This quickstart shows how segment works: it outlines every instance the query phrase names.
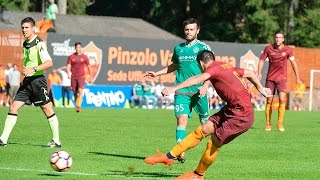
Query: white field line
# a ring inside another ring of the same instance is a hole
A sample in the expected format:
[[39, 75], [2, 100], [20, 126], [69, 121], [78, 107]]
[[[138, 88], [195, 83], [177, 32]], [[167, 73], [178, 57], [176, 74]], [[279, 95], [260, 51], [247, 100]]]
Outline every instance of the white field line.
[[[36, 170], [30, 169], [18, 168], [0, 167], [0, 170], [18, 171], [33, 172], [49, 173], [60, 174], [76, 175], [85, 176], [104, 176], [120, 178], [133, 179], [138, 179], [136, 178], [143, 179], [151, 179], [158, 180], [165, 179], [163, 178], [152, 177], [148, 177], [138, 176], [140, 177], [134, 176], [117, 175], [115, 174], [102, 174], [90, 173], [72, 172], [57, 172], [42, 170]], [[166, 179], [168, 179], [168, 178], [164, 178]]]

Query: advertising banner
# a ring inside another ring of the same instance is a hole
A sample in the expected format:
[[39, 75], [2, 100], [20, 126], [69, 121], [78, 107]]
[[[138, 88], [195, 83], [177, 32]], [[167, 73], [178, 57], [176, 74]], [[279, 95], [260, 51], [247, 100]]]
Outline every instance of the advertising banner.
[[[66, 67], [68, 56], [74, 53], [74, 42], [81, 42], [83, 47], [83, 52], [88, 56], [92, 72], [91, 75], [94, 84], [121, 85], [132, 85], [142, 79], [143, 75], [146, 71], [156, 71], [162, 69], [170, 64], [171, 64], [172, 50], [173, 46], [177, 44], [179, 41], [165, 40], [137, 39], [131, 38], [115, 38], [107, 37], [85, 36], [63, 35], [51, 33], [48, 36], [47, 43], [48, 51], [54, 61], [54, 67], [59, 70], [67, 68]], [[163, 82], [166, 84], [172, 84], [175, 80], [174, 72], [161, 77]], [[159, 83], [159, 77], [154, 81]]]
[[[132, 93], [132, 86], [119, 86], [97, 85], [86, 85], [84, 89], [83, 96], [82, 107], [85, 108], [129, 108], [129, 101], [131, 97]], [[74, 97], [72, 91], [70, 91], [69, 98], [70, 100], [68, 105], [67, 94], [66, 92], [63, 96], [62, 94], [62, 86], [58, 85], [52, 85], [52, 90], [55, 107], [70, 107], [75, 107], [75, 102]], [[63, 97], [65, 102], [63, 106]]]
[[[65, 35], [49, 33], [47, 40], [48, 50], [54, 61], [54, 67], [57, 69], [65, 69], [68, 56], [74, 52], [74, 42], [81, 42], [83, 47], [83, 51], [89, 58], [92, 71], [91, 76], [93, 80], [93, 84], [116, 85], [133, 85], [142, 78], [143, 74], [147, 71], [157, 71], [166, 67], [171, 63], [171, 59], [173, 52], [173, 48], [178, 44], [183, 42], [183, 40], [163, 40], [110, 37], [85, 36], [73, 35]], [[205, 41], [216, 55], [216, 60], [226, 62], [238, 67], [249, 68], [256, 71], [257, 69], [259, 58], [265, 46], [260, 44], [251, 44], [229, 43]], [[172, 84], [175, 80], [175, 76], [173, 72], [168, 75], [160, 76], [161, 80], [167, 85]], [[159, 76], [155, 81], [155, 83], [159, 82]], [[267, 62], [263, 68], [267, 68]]]

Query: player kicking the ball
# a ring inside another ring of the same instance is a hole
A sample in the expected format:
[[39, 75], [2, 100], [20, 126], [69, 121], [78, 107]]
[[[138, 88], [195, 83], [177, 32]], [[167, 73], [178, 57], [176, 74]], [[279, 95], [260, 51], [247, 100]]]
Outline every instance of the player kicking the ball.
[[254, 111], [252, 107], [250, 96], [245, 84], [242, 78], [245, 77], [266, 97], [271, 97], [271, 90], [263, 87], [254, 73], [251, 71], [239, 68], [234, 68], [229, 64], [215, 61], [215, 56], [211, 51], [205, 50], [198, 54], [197, 60], [204, 71], [202, 74], [192, 77], [178, 85], [172, 87], [168, 87], [163, 90], [163, 95], [167, 95], [179, 89], [197, 84], [206, 80], [210, 80], [221, 99], [225, 101], [227, 105], [223, 107], [220, 111], [210, 117], [206, 123], [199, 127], [178, 144], [169, 152], [165, 154], [159, 154], [147, 157], [144, 160], [145, 163], [150, 164], [162, 163], [166, 165], [172, 165], [177, 156], [183, 152], [199, 144], [199, 142], [207, 136], [211, 135], [211, 141], [208, 141], [206, 149], [195, 171], [193, 172], [188, 172], [176, 178], [177, 179], [203, 179], [206, 171], [216, 158], [220, 147], [228, 143], [238, 136], [247, 131], [252, 126], [254, 119]]

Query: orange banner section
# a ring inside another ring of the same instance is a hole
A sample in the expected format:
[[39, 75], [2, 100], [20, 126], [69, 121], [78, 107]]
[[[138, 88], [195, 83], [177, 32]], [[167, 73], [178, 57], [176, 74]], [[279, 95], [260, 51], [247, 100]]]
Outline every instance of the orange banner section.
[[146, 47], [144, 51], [132, 51], [124, 50], [123, 47], [119, 46], [120, 47], [109, 47], [107, 56], [108, 60], [107, 59], [108, 64], [128, 65], [149, 66], [157, 66], [160, 61], [162, 67], [163, 66], [167, 66], [172, 63], [171, 62], [171, 58], [173, 54], [170, 50], [166, 50], [160, 49], [159, 52], [155, 52], [150, 50], [151, 49]]
[[[22, 68], [23, 64], [23, 62], [22, 45], [24, 41], [24, 37], [23, 37], [21, 32], [19, 31], [14, 31], [2, 30], [4, 31], [0, 31], [0, 64], [6, 66], [8, 62], [9, 63], [17, 64], [18, 68]], [[40, 36], [45, 42], [48, 36], [45, 34], [38, 34], [39, 38]]]

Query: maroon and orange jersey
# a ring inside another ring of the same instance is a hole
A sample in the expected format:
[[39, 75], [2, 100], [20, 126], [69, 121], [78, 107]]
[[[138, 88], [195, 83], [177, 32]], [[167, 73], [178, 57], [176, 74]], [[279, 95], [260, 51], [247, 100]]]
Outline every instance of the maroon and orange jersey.
[[268, 45], [264, 50], [260, 58], [260, 59], [264, 61], [265, 61], [267, 57], [269, 60], [269, 66], [267, 76], [267, 80], [276, 81], [280, 81], [285, 80], [286, 82], [287, 76], [287, 60], [294, 60], [293, 52], [291, 48], [285, 45], [284, 47], [280, 49], [274, 48], [274, 46], [272, 45]]
[[247, 85], [245, 83], [242, 78], [244, 73], [244, 69], [240, 68], [234, 68], [229, 64], [224, 63], [216, 61], [206, 69], [204, 73], [209, 73], [211, 77], [210, 80], [215, 89], [217, 93], [221, 98], [221, 99], [227, 103], [226, 108], [227, 113], [233, 114], [239, 116], [245, 116], [252, 113], [253, 110], [249, 93], [247, 89]]
[[84, 71], [85, 66], [89, 66], [89, 61], [88, 57], [84, 54], [78, 55], [74, 53], [68, 57], [67, 65], [68, 64], [72, 65], [71, 66], [71, 71], [73, 80], [74, 79], [78, 79], [85, 78], [85, 69]]

